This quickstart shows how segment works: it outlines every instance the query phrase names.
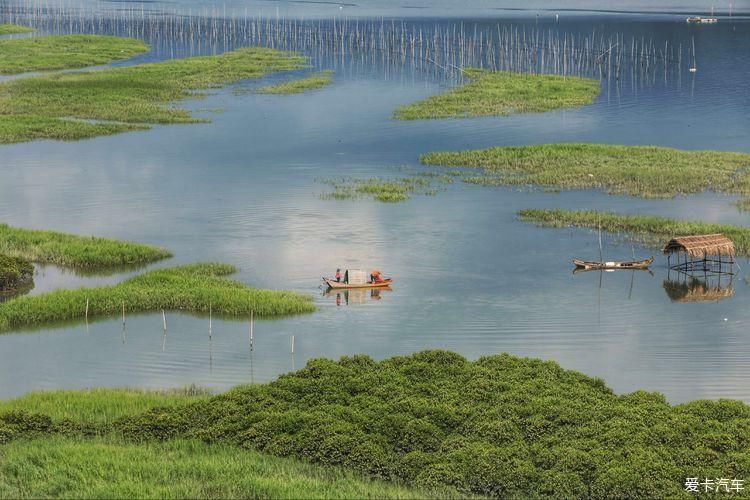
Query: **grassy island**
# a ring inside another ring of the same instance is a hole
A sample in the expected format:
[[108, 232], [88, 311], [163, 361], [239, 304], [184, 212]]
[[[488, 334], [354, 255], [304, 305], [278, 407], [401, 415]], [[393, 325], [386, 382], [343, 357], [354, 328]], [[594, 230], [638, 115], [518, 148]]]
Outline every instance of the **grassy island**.
[[20, 25], [6, 23], [4, 24], [0, 24], [0, 36], [4, 35], [19, 34], [35, 32], [37, 29]]
[[123, 306], [128, 313], [152, 312], [160, 310], [209, 313], [210, 307], [214, 314], [247, 318], [252, 310], [259, 317], [271, 317], [312, 312], [316, 309], [310, 298], [293, 292], [255, 289], [225, 278], [237, 270], [232, 266], [222, 264], [202, 263], [152, 271], [136, 276], [116, 285], [94, 288], [62, 289], [36, 296], [17, 298], [0, 304], [0, 331], [41, 326], [67, 321], [84, 321], [87, 300], [89, 303], [88, 318], [112, 317], [120, 314]]
[[34, 268], [32, 264], [24, 259], [17, 257], [11, 257], [6, 255], [0, 254], [0, 294], [6, 292], [11, 292], [32, 285]]
[[0, 74], [14, 74], [27, 72], [56, 70], [85, 67], [105, 64], [113, 61], [127, 59], [147, 51], [150, 47], [142, 41], [130, 38], [96, 35], [62, 35], [53, 36], [30, 37], [7, 40], [0, 40]]
[[693, 194], [708, 190], [731, 193], [750, 194], [750, 154], [712, 151], [687, 151], [661, 147], [588, 144], [548, 144], [542, 145], [502, 147], [460, 152], [435, 152], [421, 156], [420, 162], [429, 165], [473, 167], [483, 169], [485, 175], [465, 179], [469, 182], [493, 185], [521, 185], [530, 184], [561, 189], [603, 189], [610, 193], [646, 197], [671, 197], [683, 194]]
[[66, 73], [24, 78], [0, 84], [0, 144], [43, 139], [72, 140], [147, 128], [153, 124], [196, 123], [207, 121], [191, 116], [190, 112], [173, 106], [176, 101], [204, 96], [200, 91], [218, 87], [244, 79], [255, 78], [277, 71], [298, 69], [304, 66], [306, 60], [294, 53], [264, 48], [245, 48], [215, 56], [203, 56], [79, 73]]
[[435, 119], [444, 118], [465, 118], [487, 116], [503, 116], [516, 113], [543, 112], [566, 108], [573, 108], [591, 104], [600, 93], [600, 83], [596, 80], [577, 77], [565, 77], [554, 75], [531, 74], [511, 72], [494, 72], [478, 69], [467, 69], [465, 73], [468, 83], [439, 95], [429, 97], [421, 101], [399, 107], [395, 112], [394, 117], [400, 120]]
[[170, 252], [162, 248], [137, 243], [48, 231], [17, 228], [0, 223], [0, 253], [44, 264], [51, 264], [78, 269], [98, 270], [151, 263], [171, 256]]
[[333, 80], [333, 71], [327, 70], [311, 74], [306, 77], [276, 84], [257, 88], [255, 92], [269, 94], [280, 94], [285, 95], [302, 93], [323, 88], [331, 84]]
[[669, 239], [678, 236], [721, 233], [733, 240], [737, 255], [750, 257], [750, 228], [739, 226], [692, 221], [685, 221], [656, 216], [624, 215], [590, 210], [586, 211], [531, 209], [527, 209], [517, 212], [521, 220], [535, 222], [546, 227], [578, 227], [596, 229], [601, 226], [602, 230], [611, 233], [624, 234], [628, 239], [660, 251]]
[[[617, 396], [600, 380], [561, 368], [556, 363], [506, 355], [486, 356], [473, 362], [448, 351], [427, 351], [377, 362], [366, 356], [343, 357], [339, 362], [323, 359], [309, 361], [305, 368], [268, 384], [239, 387], [221, 395], [125, 415], [105, 423], [63, 419], [20, 408], [0, 413], [0, 451], [0, 491], [13, 492], [25, 484], [31, 496], [44, 496], [45, 484], [62, 483], [67, 476], [90, 475], [93, 463], [120, 471], [109, 475], [112, 491], [121, 491], [134, 481], [139, 485], [142, 469], [150, 478], [160, 466], [175, 473], [172, 489], [184, 484], [183, 497], [197, 487], [191, 479], [198, 469], [213, 478], [213, 463], [223, 463], [221, 456], [234, 454], [235, 465], [227, 466], [223, 488], [244, 488], [267, 470], [253, 468], [250, 462], [276, 455], [323, 465], [332, 473], [340, 471], [398, 482], [424, 491], [457, 490], [459, 494], [506, 498], [677, 498], [683, 496], [686, 477], [746, 477], [750, 476], [750, 406], [737, 401], [699, 401], [673, 406], [661, 394], [641, 391]], [[163, 450], [178, 458], [167, 463], [157, 456]], [[35, 479], [39, 470], [45, 470], [45, 483]], [[339, 496], [338, 484], [326, 496]], [[120, 463], [120, 447], [129, 458]], [[162, 486], [163, 479], [155, 479], [152, 488]], [[289, 482], [300, 478], [292, 470]], [[67, 488], [81, 486], [71, 480]]]

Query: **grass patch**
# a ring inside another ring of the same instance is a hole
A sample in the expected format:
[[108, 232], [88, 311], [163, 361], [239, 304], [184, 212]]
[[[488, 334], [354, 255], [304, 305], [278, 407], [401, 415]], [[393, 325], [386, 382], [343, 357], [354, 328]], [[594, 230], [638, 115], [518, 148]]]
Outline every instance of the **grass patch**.
[[591, 104], [600, 92], [600, 85], [597, 80], [575, 77], [565, 77], [554, 75], [543, 75], [509, 72], [494, 72], [478, 69], [469, 69], [464, 72], [470, 82], [439, 95], [429, 97], [421, 101], [399, 107], [395, 112], [394, 117], [399, 120], [436, 119], [441, 118], [465, 118], [487, 116], [503, 116], [515, 113], [544, 112], [564, 108], [572, 108]]
[[105, 64], [113, 61], [127, 59], [150, 50], [149, 46], [142, 41], [130, 38], [96, 35], [64, 35], [58, 36], [31, 37], [7, 40], [0, 40], [0, 74], [15, 74], [27, 72], [68, 69]]
[[302, 93], [313, 90], [324, 88], [333, 82], [333, 71], [329, 70], [318, 72], [303, 78], [268, 86], [258, 87], [255, 92], [269, 94], [281, 94], [285, 95]]
[[5, 23], [0, 25], [0, 36], [4, 35], [19, 34], [34, 32], [37, 29], [29, 27], [20, 25]]
[[[738, 401], [697, 401], [672, 407], [661, 394], [640, 391], [617, 396], [600, 380], [560, 368], [556, 363], [504, 355], [482, 357], [473, 363], [452, 352], [427, 351], [377, 362], [366, 356], [345, 357], [337, 362], [324, 359], [311, 360], [304, 369], [264, 385], [244, 386], [211, 398], [171, 408], [161, 408], [118, 420], [109, 429], [110, 434], [135, 443], [147, 444], [174, 439], [193, 439], [309, 461], [408, 484], [425, 489], [456, 488], [461, 493], [500, 497], [653, 498], [680, 497], [686, 477], [747, 477], [750, 473], [750, 407]], [[49, 434], [77, 437], [87, 430], [54, 424], [48, 417], [19, 412], [0, 414], [0, 433], [6, 441]]]
[[321, 194], [321, 198], [328, 200], [346, 200], [367, 198], [386, 203], [395, 203], [405, 201], [414, 195], [436, 195], [439, 185], [452, 184], [455, 177], [454, 173], [444, 174], [433, 172], [416, 172], [409, 177], [393, 178], [380, 178], [374, 177], [363, 179], [348, 177], [333, 180], [327, 179], [318, 181], [332, 187], [333, 191]]
[[669, 239], [680, 236], [721, 233], [733, 240], [737, 255], [750, 257], [750, 228], [731, 225], [708, 223], [696, 221], [684, 221], [655, 216], [631, 215], [622, 215], [591, 210], [584, 211], [535, 209], [527, 209], [517, 212], [521, 220], [535, 222], [547, 227], [577, 227], [597, 229], [601, 223], [602, 230], [612, 233], [625, 235], [628, 239], [657, 250], [661, 250]]
[[88, 390], [51, 391], [33, 392], [12, 400], [0, 401], [0, 413], [19, 411], [44, 414], [55, 420], [66, 420], [89, 424], [112, 424], [116, 419], [131, 415], [135, 415], [156, 407], [168, 408], [207, 398], [210, 394], [207, 390], [192, 386], [183, 388], [153, 391], [127, 388], [115, 389], [106, 389], [100, 388]]
[[127, 313], [153, 312], [161, 310], [209, 313], [209, 306], [215, 314], [246, 318], [253, 310], [256, 316], [269, 317], [313, 312], [315, 308], [310, 297], [291, 292], [256, 289], [225, 278], [237, 270], [231, 265], [204, 263], [155, 270], [136, 276], [116, 285], [95, 288], [61, 289], [37, 296], [16, 298], [0, 304], [0, 331], [47, 325], [56, 322], [75, 321], [79, 322], [84, 320], [86, 300], [89, 299], [89, 318], [118, 316], [124, 306]]
[[147, 128], [152, 124], [196, 123], [207, 121], [191, 116], [189, 111], [172, 106], [177, 101], [205, 96], [202, 90], [220, 87], [229, 83], [262, 76], [277, 71], [300, 69], [307, 60], [293, 53], [264, 48], [243, 48], [220, 55], [196, 57], [79, 73], [63, 73], [18, 79], [0, 84], [0, 143], [22, 142], [37, 139], [79, 139], [130, 130]]
[[413, 194], [434, 194], [434, 190], [430, 188], [431, 184], [428, 179], [416, 177], [407, 177], [395, 179], [372, 178], [360, 179], [347, 177], [335, 180], [325, 180], [319, 181], [332, 187], [333, 191], [321, 195], [322, 199], [335, 200], [342, 200], [368, 198], [385, 203], [393, 203], [405, 201]]
[[18, 257], [4, 255], [0, 253], [0, 293], [14, 291], [28, 286], [32, 283], [34, 270], [33, 265], [26, 260]]
[[141, 265], [170, 257], [171, 253], [164, 249], [147, 245], [110, 239], [81, 236], [58, 232], [17, 228], [0, 223], [0, 254], [21, 258], [34, 262], [57, 265], [79, 269], [100, 270], [119, 267]]
[[100, 438], [88, 440], [58, 437], [11, 443], [0, 447], [0, 498], [289, 498], [334, 498], [338, 499], [361, 498], [446, 498], [446, 494], [437, 495], [381, 481], [374, 481], [362, 475], [339, 469], [318, 467], [295, 460], [274, 457], [223, 445], [209, 445], [196, 440], [177, 440], [164, 443], [135, 444]]
[[750, 211], [750, 198], [746, 198], [736, 201], [735, 203], [735, 207], [736, 205], [741, 212]]
[[750, 194], [750, 154], [709, 151], [686, 151], [661, 147], [588, 144], [549, 144], [543, 145], [504, 147], [458, 152], [439, 152], [421, 155], [420, 162], [430, 165], [473, 167], [484, 169], [484, 176], [465, 179], [469, 182], [492, 185], [520, 185], [533, 184], [555, 189], [602, 189], [610, 193], [653, 198], [699, 193], [708, 190], [731, 193]]

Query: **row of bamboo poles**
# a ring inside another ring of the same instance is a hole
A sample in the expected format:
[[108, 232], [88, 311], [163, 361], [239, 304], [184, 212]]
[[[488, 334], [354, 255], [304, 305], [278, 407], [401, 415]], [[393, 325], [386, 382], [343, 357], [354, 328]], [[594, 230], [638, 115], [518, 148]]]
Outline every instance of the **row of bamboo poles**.
[[182, 53], [180, 47], [190, 47], [190, 52], [217, 53], [241, 46], [256, 45], [315, 54], [366, 59], [385, 64], [409, 66], [450, 78], [460, 78], [464, 69], [476, 67], [497, 70], [621, 79], [636, 72], [645, 77], [680, 69], [684, 58], [682, 46], [645, 37], [627, 36], [620, 33], [601, 33], [593, 29], [587, 33], [561, 31], [558, 25], [547, 27], [481, 22], [411, 22], [390, 20], [328, 19], [315, 20], [255, 17], [213, 9], [195, 13], [165, 12], [132, 7], [110, 11], [90, 10], [60, 5], [51, 6], [45, 2], [24, 2], [23, 6], [0, 6], [0, 21], [32, 25], [47, 33], [99, 33], [140, 38], [176, 53]]

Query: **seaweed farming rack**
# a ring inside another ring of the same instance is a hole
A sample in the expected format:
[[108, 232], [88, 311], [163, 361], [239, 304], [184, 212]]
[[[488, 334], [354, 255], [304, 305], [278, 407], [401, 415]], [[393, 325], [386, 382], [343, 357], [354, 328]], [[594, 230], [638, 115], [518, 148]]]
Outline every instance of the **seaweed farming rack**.
[[[105, 11], [66, 7], [51, 7], [45, 2], [24, 2], [23, 6], [0, 5], [0, 21], [33, 25], [45, 33], [98, 33], [139, 38], [170, 52], [166, 56], [220, 53], [240, 46], [257, 45], [312, 54], [322, 53], [330, 57], [347, 57], [397, 66], [408, 66], [460, 79], [464, 69], [471, 68], [618, 79], [653, 76], [682, 68], [683, 46], [669, 42], [608, 32], [565, 32], [558, 27], [517, 25], [501, 22], [413, 22], [379, 19], [339, 19], [317, 20], [254, 17], [248, 13], [229, 12], [218, 8], [196, 12], [149, 10], [134, 6]], [[183, 54], [180, 47], [189, 47], [190, 54]]]

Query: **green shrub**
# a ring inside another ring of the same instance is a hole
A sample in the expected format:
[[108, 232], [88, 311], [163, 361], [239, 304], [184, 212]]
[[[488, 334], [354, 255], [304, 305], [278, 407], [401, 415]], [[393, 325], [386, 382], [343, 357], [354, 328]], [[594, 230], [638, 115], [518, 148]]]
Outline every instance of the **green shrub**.
[[28, 286], [32, 283], [33, 279], [34, 268], [32, 264], [24, 259], [19, 257], [13, 257], [0, 254], [0, 292], [13, 291]]
[[655, 497], [679, 495], [687, 475], [718, 474], [750, 475], [748, 444], [750, 417], [747, 406], [739, 402], [699, 402], [671, 407], [661, 394], [640, 391], [618, 397], [599, 380], [563, 369], [554, 363], [502, 355], [485, 357], [471, 363], [457, 354], [443, 351], [428, 351], [377, 362], [362, 356], [342, 358], [340, 362], [313, 360], [303, 369], [264, 386], [242, 387], [199, 403], [122, 418], [113, 427], [129, 439], [144, 440], [195, 437], [332, 466], [341, 466], [382, 478], [407, 481], [422, 488], [453, 487], [464, 493], [492, 496]]
[[[599, 380], [566, 370], [552, 362], [503, 355], [483, 357], [471, 363], [453, 352], [427, 351], [377, 362], [365, 356], [345, 357], [338, 362], [312, 359], [305, 368], [265, 385], [240, 387], [209, 399], [122, 416], [106, 428], [117, 436], [141, 443], [187, 438], [219, 443], [361, 472], [376, 478], [402, 481], [426, 489], [454, 488], [463, 493], [494, 497], [657, 498], [681, 496], [686, 477], [750, 477], [750, 407], [738, 401], [699, 401], [672, 407], [661, 394], [640, 391], [618, 397]], [[35, 416], [16, 412], [0, 416], [0, 436], [6, 441], [40, 433], [102, 434], [103, 427], [77, 428]]]

